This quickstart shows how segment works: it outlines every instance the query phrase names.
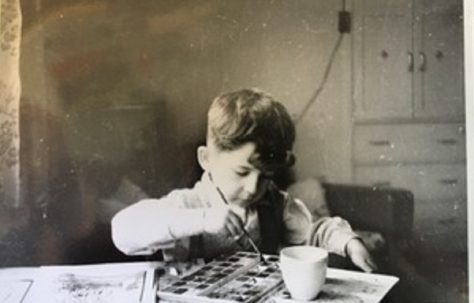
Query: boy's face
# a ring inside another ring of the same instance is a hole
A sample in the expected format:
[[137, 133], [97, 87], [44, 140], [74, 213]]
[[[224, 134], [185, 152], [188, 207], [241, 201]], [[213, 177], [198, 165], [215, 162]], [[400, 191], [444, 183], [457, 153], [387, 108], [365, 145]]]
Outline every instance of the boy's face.
[[243, 207], [247, 207], [261, 198], [267, 187], [272, 176], [271, 172], [265, 172], [251, 164], [258, 155], [255, 150], [257, 146], [253, 143], [246, 143], [236, 149], [231, 151], [221, 151], [213, 145], [205, 147], [206, 157], [206, 164], [202, 166], [207, 172], [211, 174], [213, 182], [223, 193], [229, 203]]

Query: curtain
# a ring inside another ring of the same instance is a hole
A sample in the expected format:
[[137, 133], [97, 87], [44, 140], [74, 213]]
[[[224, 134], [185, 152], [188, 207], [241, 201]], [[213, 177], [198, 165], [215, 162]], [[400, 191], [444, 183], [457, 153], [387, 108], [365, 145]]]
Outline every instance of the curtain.
[[10, 206], [11, 207], [18, 207], [20, 203], [20, 156], [19, 151], [20, 147], [19, 128], [19, 110], [20, 90], [19, 63], [21, 32], [21, 17], [20, 4], [19, 0], [0, 0], [0, 112], [0, 207]]

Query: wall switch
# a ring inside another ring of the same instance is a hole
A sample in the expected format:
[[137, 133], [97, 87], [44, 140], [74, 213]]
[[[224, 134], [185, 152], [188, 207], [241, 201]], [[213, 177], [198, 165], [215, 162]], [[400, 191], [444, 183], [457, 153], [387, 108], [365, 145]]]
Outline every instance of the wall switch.
[[338, 29], [340, 33], [350, 33], [351, 29], [351, 16], [350, 12], [346, 11], [339, 11]]

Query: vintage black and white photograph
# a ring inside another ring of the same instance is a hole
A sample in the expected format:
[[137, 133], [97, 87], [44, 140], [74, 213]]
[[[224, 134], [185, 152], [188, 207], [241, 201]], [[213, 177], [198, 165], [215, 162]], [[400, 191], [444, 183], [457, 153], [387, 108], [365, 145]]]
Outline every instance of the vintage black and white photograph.
[[290, 303], [299, 302], [466, 303], [472, 300], [469, 294], [468, 188], [472, 196], [472, 118], [474, 33], [474, 8], [470, 0], [79, 0], [0, 0], [0, 302], [113, 302]]

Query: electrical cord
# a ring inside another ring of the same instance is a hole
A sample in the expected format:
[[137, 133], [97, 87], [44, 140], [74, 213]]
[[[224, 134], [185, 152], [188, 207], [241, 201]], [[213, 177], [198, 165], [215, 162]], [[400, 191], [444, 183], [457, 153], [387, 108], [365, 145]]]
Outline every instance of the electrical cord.
[[[335, 45], [330, 55], [329, 60], [324, 72], [323, 77], [318, 87], [303, 108], [300, 114], [295, 120], [295, 124], [298, 124], [303, 118], [308, 111], [311, 106], [315, 103], [321, 93], [324, 89], [326, 83], [329, 77], [335, 57], [339, 49], [343, 39], [344, 34], [340, 32]], [[346, 5], [346, 1], [342, 0], [342, 11], [345, 11]]]
[[340, 33], [336, 43], [332, 51], [327, 65], [325, 69], [323, 77], [318, 87], [315, 91], [312, 96], [306, 104], [300, 114], [295, 120], [295, 124], [298, 124], [302, 119], [305, 115], [309, 109], [316, 101], [319, 96], [324, 89], [327, 81], [329, 77], [336, 54], [340, 47], [341, 43], [343, 39], [343, 35], [344, 34]]

